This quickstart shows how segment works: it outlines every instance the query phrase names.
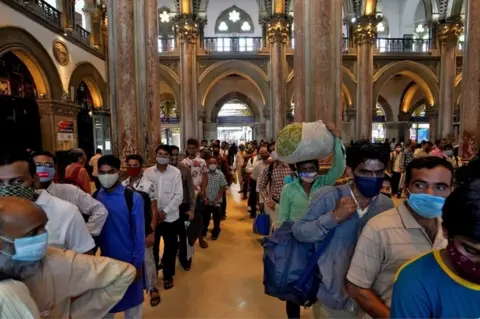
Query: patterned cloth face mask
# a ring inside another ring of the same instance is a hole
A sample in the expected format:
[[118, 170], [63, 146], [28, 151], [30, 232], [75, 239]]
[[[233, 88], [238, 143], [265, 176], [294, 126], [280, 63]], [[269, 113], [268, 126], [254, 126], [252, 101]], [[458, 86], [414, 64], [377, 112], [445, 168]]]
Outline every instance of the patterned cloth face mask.
[[10, 196], [15, 197], [19, 197], [34, 201], [36, 197], [36, 193], [34, 188], [33, 187], [29, 187], [14, 185], [4, 185], [0, 186], [0, 197], [8, 197]]

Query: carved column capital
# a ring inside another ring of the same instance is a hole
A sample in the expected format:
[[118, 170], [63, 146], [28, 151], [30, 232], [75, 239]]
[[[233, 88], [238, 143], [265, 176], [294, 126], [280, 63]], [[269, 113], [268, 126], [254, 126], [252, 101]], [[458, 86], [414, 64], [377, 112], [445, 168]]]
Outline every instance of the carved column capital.
[[456, 45], [460, 36], [464, 29], [463, 23], [460, 21], [450, 21], [448, 22], [442, 23], [438, 25], [437, 37], [441, 44], [452, 44]]
[[359, 18], [357, 22], [354, 26], [354, 36], [355, 44], [359, 45], [360, 44], [374, 44], [377, 36], [377, 29], [376, 31], [377, 23], [381, 21], [374, 16], [364, 16]]
[[198, 115], [198, 120], [204, 122], [205, 122], [205, 115], [206, 113], [204, 109], [199, 108], [197, 113]]
[[429, 118], [435, 119], [438, 118], [439, 114], [439, 109], [434, 105], [427, 105], [425, 111], [425, 115]]
[[351, 121], [356, 119], [357, 112], [356, 108], [351, 108], [351, 107], [346, 109], [345, 114], [348, 121]]
[[181, 43], [186, 43], [184, 42], [195, 44], [197, 41], [200, 31], [199, 33], [200, 25], [204, 22], [195, 15], [191, 14], [182, 14], [175, 17], [175, 25], [179, 39]]
[[267, 26], [267, 38], [270, 43], [275, 43], [279, 42], [285, 44], [287, 43], [289, 38], [290, 24], [291, 22], [289, 17], [284, 15], [274, 15], [269, 20]]

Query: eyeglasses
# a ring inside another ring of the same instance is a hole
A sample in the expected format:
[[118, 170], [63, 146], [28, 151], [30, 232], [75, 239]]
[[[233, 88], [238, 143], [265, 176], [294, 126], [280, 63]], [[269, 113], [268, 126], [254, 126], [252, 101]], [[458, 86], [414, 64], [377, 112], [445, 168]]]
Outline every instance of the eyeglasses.
[[40, 163], [39, 162], [35, 163], [36, 165], [36, 167], [41, 167], [54, 168], [54, 164], [52, 163]]

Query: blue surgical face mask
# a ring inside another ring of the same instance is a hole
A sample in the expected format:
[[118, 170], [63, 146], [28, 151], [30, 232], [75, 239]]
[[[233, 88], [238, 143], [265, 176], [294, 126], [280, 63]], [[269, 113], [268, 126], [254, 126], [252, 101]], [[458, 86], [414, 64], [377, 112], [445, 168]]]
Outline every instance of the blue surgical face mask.
[[[41, 260], [45, 256], [48, 243], [48, 233], [47, 232], [34, 236], [28, 237], [18, 238], [13, 241], [9, 239], [4, 237], [0, 237], [2, 239], [6, 241], [14, 244], [15, 254], [11, 256], [12, 260], [20, 261], [33, 262]], [[4, 254], [9, 255], [7, 252], [3, 252]]]
[[380, 191], [382, 188], [384, 177], [368, 177], [354, 175], [354, 179], [356, 187], [361, 194], [368, 198], [373, 198], [379, 195]]
[[55, 168], [51, 167], [39, 166], [36, 167], [36, 172], [39, 177], [41, 183], [42, 182], [43, 183], [52, 181], [54, 179], [55, 173]]
[[409, 206], [418, 214], [423, 217], [429, 219], [433, 219], [441, 216], [443, 207], [445, 202], [445, 198], [422, 193], [410, 193], [407, 201]]

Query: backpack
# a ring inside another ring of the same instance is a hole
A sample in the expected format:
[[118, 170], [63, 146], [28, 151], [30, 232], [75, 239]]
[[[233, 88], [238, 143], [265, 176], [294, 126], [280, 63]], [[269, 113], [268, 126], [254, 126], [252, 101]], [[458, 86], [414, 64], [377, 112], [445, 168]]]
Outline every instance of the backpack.
[[[150, 235], [154, 231], [151, 226], [152, 215], [151, 206], [151, 202], [150, 198], [147, 193], [141, 191], [137, 191], [129, 187], [125, 187], [125, 191], [124, 193], [125, 199], [129, 213], [129, 221], [131, 237], [133, 238], [134, 234], [133, 233], [133, 217], [132, 213], [133, 207], [133, 199], [134, 193], [138, 193], [142, 196], [144, 204], [144, 209], [145, 233], [146, 236]], [[96, 199], [98, 195], [99, 190], [96, 190], [92, 196]], [[90, 216], [86, 215], [82, 215], [87, 223]]]
[[68, 184], [76, 186], [80, 188], [81, 188], [78, 182], [78, 176], [81, 168], [80, 166], [76, 168], [75, 169], [72, 174], [68, 177], [64, 178], [64, 179], [62, 182], [62, 184]]
[[[265, 294], [279, 299], [283, 301], [289, 301], [302, 306], [308, 307], [314, 304], [318, 300], [316, 296], [321, 282], [321, 275], [317, 264], [320, 257], [326, 250], [335, 233], [335, 228], [331, 230], [323, 240], [317, 244], [313, 243], [304, 243], [297, 240], [293, 234], [293, 228], [294, 222], [287, 221], [270, 236], [263, 239], [264, 254], [263, 258], [264, 268], [264, 282]], [[347, 194], [350, 194], [350, 187], [335, 187], [337, 191], [337, 201]], [[331, 211], [336, 207], [325, 207], [326, 211]]]

